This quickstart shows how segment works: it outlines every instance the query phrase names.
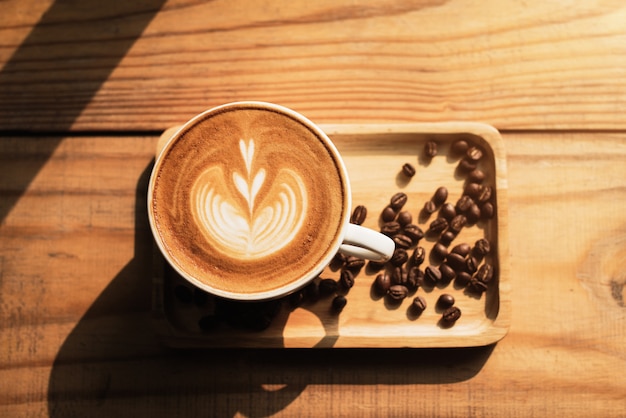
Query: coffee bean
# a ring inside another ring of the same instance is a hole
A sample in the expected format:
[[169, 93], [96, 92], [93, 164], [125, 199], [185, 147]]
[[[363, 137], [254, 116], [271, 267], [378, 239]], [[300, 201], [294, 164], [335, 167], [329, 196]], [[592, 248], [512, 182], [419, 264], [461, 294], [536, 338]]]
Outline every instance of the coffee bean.
[[455, 284], [460, 287], [464, 287], [468, 285], [470, 282], [472, 278], [471, 274], [465, 271], [461, 271], [456, 274], [455, 280]]
[[408, 249], [409, 248], [413, 245], [413, 241], [408, 236], [401, 234], [397, 234], [392, 238], [396, 246], [396, 248]]
[[390, 200], [390, 207], [394, 209], [395, 211], [399, 211], [406, 203], [408, 199], [408, 197], [405, 193], [401, 192], [397, 192], [399, 193], [394, 194]]
[[470, 291], [480, 294], [487, 291], [488, 289], [488, 285], [475, 278], [472, 278], [468, 287]]
[[459, 172], [465, 173], [469, 173], [477, 168], [477, 163], [466, 158], [464, 158], [459, 162], [458, 167]]
[[466, 194], [474, 199], [481, 195], [480, 194], [483, 188], [484, 187], [480, 184], [471, 182], [473, 183], [469, 183], [465, 186], [464, 193]]
[[338, 282], [333, 279], [327, 278], [325, 279], [321, 279], [318, 286], [320, 295], [323, 296], [328, 296], [336, 292], [338, 288]]
[[423, 312], [427, 307], [427, 303], [425, 298], [423, 296], [417, 295], [413, 300], [411, 307], [414, 311], [415, 313], [419, 314]]
[[391, 281], [392, 285], [402, 285], [406, 286], [408, 279], [408, 274], [402, 267], [398, 266], [393, 269], [393, 270], [391, 274]]
[[387, 236], [391, 236], [395, 235], [399, 233], [401, 229], [401, 225], [397, 222], [395, 221], [391, 221], [383, 224], [381, 228], [381, 232]]
[[493, 268], [491, 264], [484, 263], [486, 264], [481, 265], [477, 272], [476, 273], [475, 277], [480, 281], [487, 284], [488, 283], [492, 280], [493, 276]]
[[474, 256], [469, 256], [466, 260], [465, 267], [466, 271], [471, 274], [474, 274], [477, 270], [479, 262]]
[[398, 214], [397, 218], [397, 222], [402, 226], [405, 226], [411, 223], [413, 219], [411, 213], [407, 211], [402, 211]]
[[441, 217], [449, 221], [451, 220], [457, 215], [456, 210], [453, 204], [451, 203], [446, 203], [444, 204], [443, 204], [439, 212], [439, 217]]
[[467, 176], [467, 180], [474, 183], [481, 183], [485, 180], [486, 176], [484, 172], [482, 170], [478, 169], [473, 169], [475, 170], [470, 171]]
[[424, 272], [424, 279], [430, 283], [430, 284], [434, 285], [441, 281], [441, 273], [438, 267], [434, 266], [427, 266]]
[[400, 301], [404, 299], [408, 296], [409, 292], [407, 287], [403, 285], [394, 285], [389, 288], [388, 294], [391, 299], [395, 301]]
[[354, 273], [360, 271], [365, 264], [365, 260], [354, 256], [348, 256], [345, 263], [344, 268], [345, 269], [349, 270]]
[[493, 218], [495, 213], [493, 204], [489, 202], [484, 202], [480, 208], [481, 216], [483, 219], [488, 220]]
[[390, 264], [394, 266], [400, 266], [408, 261], [408, 256], [407, 251], [403, 248], [396, 248], [390, 260], [389, 261]]
[[367, 267], [370, 271], [371, 272], [377, 272], [384, 268], [387, 262], [383, 261], [374, 261], [372, 260], [368, 262]]
[[465, 270], [466, 266], [466, 258], [461, 255], [457, 253], [453, 252], [450, 252], [446, 258], [446, 264], [453, 268], [457, 273]]
[[317, 282], [313, 281], [304, 287], [304, 295], [306, 300], [310, 302], [316, 302], [319, 298], [320, 297], [319, 286]]
[[493, 192], [493, 188], [490, 186], [486, 186], [484, 187], [483, 187], [479, 196], [477, 199], [479, 203], [484, 203], [490, 200], [492, 196]]
[[450, 222], [450, 230], [456, 233], [459, 233], [463, 227], [467, 224], [467, 217], [461, 214], [459, 214], [454, 217]]
[[347, 258], [345, 254], [337, 252], [331, 261], [329, 266], [334, 270], [337, 270], [343, 267]]
[[429, 227], [429, 231], [432, 233], [439, 233], [443, 232], [447, 227], [448, 229], [448, 223], [446, 219], [442, 218], [436, 218], [436, 219], [432, 221]]
[[345, 307], [347, 303], [347, 300], [345, 296], [341, 295], [337, 295], [333, 300], [331, 306], [332, 311], [336, 313], [338, 313], [342, 312]]
[[381, 214], [381, 218], [383, 222], [390, 222], [396, 219], [396, 212], [391, 206], [387, 206], [382, 212]]
[[402, 167], [402, 173], [406, 176], [410, 178], [414, 176], [416, 172], [415, 168], [410, 164], [409, 163], [405, 163]]
[[448, 253], [447, 247], [440, 243], [436, 243], [433, 247], [431, 251], [431, 255], [436, 258], [436, 260], [440, 261], [444, 260]]
[[452, 295], [445, 293], [440, 295], [438, 299], [436, 304], [438, 308], [443, 309], [447, 309], [454, 305], [455, 301], [455, 299]]
[[469, 196], [468, 195], [464, 195], [457, 201], [456, 208], [457, 213], [465, 213], [470, 209], [472, 204], [474, 203], [473, 199]]
[[414, 224], [409, 224], [404, 226], [403, 230], [403, 234], [409, 237], [412, 241], [413, 245], [415, 245], [424, 237], [424, 233], [420, 227]]
[[406, 285], [409, 289], [414, 291], [418, 288], [423, 284], [424, 276], [424, 272], [417, 266], [413, 265], [407, 272], [407, 281]]
[[455, 323], [461, 316], [461, 311], [458, 307], [454, 306], [452, 306], [444, 311], [442, 315], [442, 319], [446, 324], [451, 325]]
[[289, 303], [291, 307], [295, 308], [300, 306], [304, 300], [304, 294], [302, 290], [299, 290], [289, 295], [288, 300], [289, 298]]
[[465, 155], [465, 154], [469, 148], [469, 146], [468, 142], [462, 139], [459, 139], [452, 143], [450, 151], [453, 156], [458, 156]]
[[450, 245], [452, 241], [456, 238], [456, 233], [450, 229], [446, 231], [439, 237], [439, 242], [446, 246]]
[[466, 155], [469, 160], [476, 162], [480, 160], [483, 156], [483, 152], [480, 148], [476, 146], [472, 146], [467, 150]]
[[438, 151], [437, 143], [436, 142], [431, 140], [431, 141], [426, 142], [425, 146], [424, 147], [424, 155], [428, 158], [432, 158], [437, 155]]
[[391, 280], [390, 276], [386, 273], [377, 274], [374, 284], [375, 289], [379, 295], [383, 295], [386, 294], [389, 289], [391, 285]]
[[489, 253], [491, 248], [490, 247], [490, 243], [487, 239], [483, 238], [481, 238], [475, 242], [472, 252], [476, 257], [483, 257]]
[[473, 203], [468, 211], [467, 210], [466, 216], [468, 223], [473, 224], [475, 224], [481, 217], [481, 211], [478, 205], [474, 203]]
[[343, 288], [347, 290], [353, 287], [354, 285], [355, 280], [354, 275], [351, 271], [347, 270], [342, 270], [340, 274], [340, 277], [339, 282], [342, 287]]
[[366, 207], [362, 205], [359, 205], [355, 207], [351, 217], [350, 222], [353, 224], [361, 225], [365, 220], [367, 215], [367, 211]]
[[424, 212], [428, 214], [431, 214], [435, 212], [437, 207], [435, 203], [433, 201], [429, 200], [430, 201], [425, 202], [423, 209]]
[[465, 258], [470, 253], [471, 249], [470, 245], [466, 243], [460, 243], [452, 248], [450, 252], [453, 253], [460, 255]]
[[431, 200], [437, 206], [441, 206], [446, 200], [448, 196], [448, 191], [446, 187], [440, 186], [435, 192]]
[[414, 266], [419, 266], [423, 263], [425, 259], [426, 253], [425, 249], [423, 247], [419, 246], [414, 251], [411, 257], [411, 260]]
[[442, 277], [442, 282], [447, 283], [451, 281], [456, 277], [456, 273], [454, 269], [447, 264], [443, 263], [439, 267]]

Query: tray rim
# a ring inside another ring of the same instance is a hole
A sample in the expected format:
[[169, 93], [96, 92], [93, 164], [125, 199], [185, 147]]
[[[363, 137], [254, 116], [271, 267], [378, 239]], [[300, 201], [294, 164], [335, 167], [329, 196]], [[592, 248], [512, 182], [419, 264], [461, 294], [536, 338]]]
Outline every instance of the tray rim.
[[[509, 332], [512, 311], [511, 297], [508, 224], [508, 183], [506, 153], [504, 142], [498, 130], [493, 126], [479, 122], [450, 121], [452, 122], [371, 124], [335, 123], [317, 125], [332, 139], [332, 135], [413, 134], [471, 134], [482, 138], [492, 149], [494, 157], [497, 218], [499, 277], [498, 287], [499, 305], [497, 316], [491, 321], [486, 331], [473, 335], [429, 336], [424, 338], [425, 344], [409, 344], [401, 337], [385, 336], [385, 345], [363, 344], [363, 336], [339, 335], [336, 341], [341, 344], [328, 346], [334, 348], [442, 348], [487, 346], [499, 342]], [[198, 341], [197, 337], [177, 329], [170, 323], [164, 310], [163, 293], [163, 277], [154, 274], [153, 287], [153, 322], [159, 338], [165, 345], [175, 348], [313, 348], [310, 344], [293, 342], [287, 347], [277, 345], [275, 339], [255, 334], [234, 341], [230, 339], [212, 338], [210, 345], [206, 340]], [[163, 146], [180, 127], [176, 126], [166, 129], [157, 142], [156, 152], [157, 156]], [[154, 257], [153, 271], [158, 271], [163, 267], [161, 257]]]

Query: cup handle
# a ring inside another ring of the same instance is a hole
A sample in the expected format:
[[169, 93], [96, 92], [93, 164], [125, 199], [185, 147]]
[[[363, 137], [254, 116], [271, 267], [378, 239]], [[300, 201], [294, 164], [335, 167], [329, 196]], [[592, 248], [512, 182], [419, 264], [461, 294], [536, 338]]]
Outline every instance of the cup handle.
[[355, 256], [364, 259], [383, 262], [389, 260], [393, 254], [395, 247], [394, 241], [385, 235], [368, 228], [363, 227], [358, 225], [349, 223], [347, 226], [344, 240], [338, 251], [345, 254]]

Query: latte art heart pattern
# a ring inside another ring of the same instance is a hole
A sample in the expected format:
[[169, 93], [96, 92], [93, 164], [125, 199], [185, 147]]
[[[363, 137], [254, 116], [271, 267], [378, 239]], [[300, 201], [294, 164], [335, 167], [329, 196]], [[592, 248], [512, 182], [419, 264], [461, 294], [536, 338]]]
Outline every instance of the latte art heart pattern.
[[[260, 258], [283, 248], [293, 240], [303, 224], [307, 206], [307, 195], [305, 185], [299, 175], [292, 170], [285, 168], [278, 170], [272, 178], [268, 178], [268, 171], [262, 168], [253, 173], [253, 164], [255, 157], [255, 143], [252, 139], [247, 142], [241, 140], [239, 145], [244, 164], [245, 173], [237, 172], [227, 173], [220, 167], [211, 167], [199, 176], [191, 192], [192, 206], [197, 215], [200, 229], [205, 237], [217, 250], [233, 257], [247, 260]], [[237, 195], [233, 195], [233, 185]]]

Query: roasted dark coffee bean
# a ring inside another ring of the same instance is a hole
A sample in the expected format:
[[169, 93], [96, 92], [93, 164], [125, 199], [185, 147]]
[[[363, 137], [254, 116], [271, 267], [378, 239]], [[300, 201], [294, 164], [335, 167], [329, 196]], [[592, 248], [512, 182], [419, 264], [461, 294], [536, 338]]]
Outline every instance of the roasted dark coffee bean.
[[491, 264], [490, 264], [484, 263], [486, 264], [481, 265], [476, 273], [475, 278], [484, 283], [488, 283], [492, 280], [493, 276], [493, 268]]
[[304, 287], [304, 295], [306, 300], [310, 302], [314, 302], [318, 300], [320, 296], [319, 288], [319, 284], [317, 282], [313, 281]]
[[358, 257], [352, 256], [348, 256], [345, 263], [344, 268], [353, 272], [358, 272], [365, 264], [365, 260]]
[[340, 274], [340, 277], [339, 282], [342, 288], [347, 289], [345, 290], [352, 288], [354, 285], [355, 280], [354, 275], [351, 271], [347, 270], [342, 270]]
[[479, 262], [474, 256], [470, 256], [466, 259], [465, 268], [468, 273], [473, 274], [477, 271], [479, 263]]
[[490, 246], [490, 242], [486, 239], [485, 238], [481, 238], [475, 242], [474, 246], [472, 250], [473, 254], [478, 257], [483, 257], [488, 254], [491, 250]]
[[465, 158], [460, 161], [458, 165], [458, 169], [459, 171], [464, 173], [468, 173], [476, 169], [477, 167], [477, 163], [466, 158]]
[[472, 275], [465, 271], [460, 271], [462, 272], [458, 272], [455, 278], [455, 284], [460, 287], [465, 287], [469, 284], [472, 279]]
[[452, 268], [457, 272], [464, 271], [466, 267], [466, 259], [462, 255], [453, 252], [448, 254], [446, 258], [446, 264], [450, 266]]
[[402, 211], [398, 214], [397, 218], [397, 222], [402, 226], [405, 226], [412, 223], [413, 218], [410, 212], [406, 211]]
[[480, 294], [487, 291], [488, 289], [488, 285], [475, 278], [472, 278], [468, 287], [470, 291]]
[[465, 215], [459, 214], [454, 217], [450, 222], [449, 226], [451, 230], [457, 233], [459, 233], [462, 229], [467, 223], [467, 218]]
[[425, 298], [419, 295], [413, 299], [411, 306], [415, 313], [422, 313], [427, 307], [427, 303]]
[[437, 206], [441, 206], [447, 200], [448, 194], [448, 190], [445, 186], [440, 186], [435, 192], [431, 200]]
[[386, 273], [381, 273], [376, 276], [375, 280], [374, 285], [376, 291], [379, 295], [383, 295], [387, 293], [387, 292], [391, 286], [391, 280], [390, 276]]
[[391, 299], [395, 301], [400, 301], [404, 299], [408, 296], [409, 292], [408, 288], [406, 286], [402, 285], [394, 285], [389, 288], [388, 294]]
[[399, 233], [401, 229], [401, 225], [397, 222], [395, 221], [391, 221], [383, 224], [381, 228], [381, 232], [387, 236], [391, 236], [395, 235]]
[[465, 186], [464, 193], [472, 198], [475, 199], [479, 197], [483, 187], [481, 184], [477, 183], [469, 183]]
[[382, 212], [381, 214], [381, 218], [383, 222], [390, 222], [396, 219], [396, 212], [391, 206], [387, 206]]
[[354, 208], [350, 221], [350, 222], [354, 224], [361, 225], [365, 220], [367, 215], [367, 211], [366, 207], [362, 205], [359, 205]]
[[304, 300], [304, 293], [301, 289], [289, 295], [288, 299], [291, 307], [295, 308], [300, 306]]
[[484, 202], [480, 208], [481, 214], [482, 219], [488, 220], [493, 218], [494, 214], [495, 213], [493, 204], [489, 202]]
[[452, 248], [450, 252], [453, 253], [460, 255], [465, 258], [471, 251], [471, 247], [469, 244], [465, 243], [460, 243]]
[[447, 264], [443, 262], [439, 267], [442, 277], [442, 282], [443, 282], [447, 283], [451, 281], [456, 277], [456, 273], [454, 269]]
[[470, 172], [469, 172], [467, 176], [467, 180], [474, 183], [482, 183], [485, 179], [486, 175], [485, 174], [482, 170], [478, 169], [475, 169]]
[[408, 261], [408, 255], [407, 251], [403, 248], [396, 248], [390, 260], [389, 261], [390, 264], [394, 266], [400, 266]]
[[409, 224], [404, 226], [402, 233], [407, 236], [411, 239], [414, 245], [418, 243], [424, 236], [424, 233], [420, 227], [414, 224]]
[[408, 197], [405, 193], [401, 192], [397, 192], [399, 193], [394, 194], [390, 200], [390, 204], [389, 206], [396, 211], [399, 211], [406, 203], [408, 199]]
[[466, 155], [469, 160], [477, 162], [478, 161], [483, 157], [483, 152], [480, 148], [476, 146], [472, 146], [467, 150]]
[[452, 306], [444, 311], [442, 315], [442, 319], [446, 324], [451, 325], [455, 323], [461, 316], [461, 311], [458, 307], [454, 306]]
[[474, 205], [473, 203], [468, 211], [467, 210], [466, 216], [468, 223], [473, 224], [475, 224], [481, 217], [481, 211], [478, 205], [474, 203]]
[[442, 261], [443, 261], [448, 254], [448, 250], [446, 246], [440, 243], [436, 243], [431, 250], [431, 255], [437, 259], [435, 260]]
[[433, 285], [436, 284], [441, 281], [441, 273], [438, 267], [434, 266], [427, 266], [424, 272], [424, 279]]
[[417, 266], [413, 265], [407, 272], [407, 281], [406, 286], [411, 290], [415, 290], [421, 286], [422, 286], [424, 278], [424, 272]]
[[385, 261], [373, 261], [373, 260], [368, 262], [367, 267], [371, 272], [377, 272], [381, 270], [385, 267], [386, 263]]
[[439, 217], [441, 217], [449, 221], [451, 220], [457, 215], [456, 210], [453, 204], [451, 203], [446, 203], [444, 204], [443, 204], [439, 212]]
[[456, 237], [457, 233], [449, 229], [447, 231], [442, 234], [439, 238], [439, 242], [446, 246], [449, 246]]
[[460, 139], [453, 142], [453, 143], [450, 150], [452, 155], [457, 157], [460, 156], [465, 155], [468, 149], [469, 149], [469, 145], [467, 141], [462, 139]]
[[414, 176], [416, 172], [414, 166], [408, 163], [405, 163], [402, 167], [402, 172], [405, 176], [410, 178]]
[[415, 266], [419, 266], [424, 262], [426, 254], [426, 252], [424, 248], [420, 246], [418, 246], [414, 251], [411, 257], [411, 261]]
[[446, 219], [442, 218], [437, 218], [431, 222], [429, 227], [429, 231], [433, 233], [440, 233], [444, 231], [448, 228], [448, 222]]
[[329, 266], [334, 270], [337, 270], [343, 267], [345, 264], [347, 257], [345, 254], [337, 252], [331, 261]]
[[431, 140], [431, 141], [426, 142], [425, 146], [424, 147], [424, 155], [428, 158], [432, 158], [437, 155], [438, 151], [437, 143], [436, 142]]
[[445, 293], [440, 295], [436, 303], [438, 308], [443, 309], [447, 309], [454, 305], [455, 301], [455, 299], [452, 295]]
[[398, 266], [393, 269], [391, 275], [391, 281], [392, 285], [402, 285], [406, 286], [408, 279], [408, 275], [407, 273], [402, 267]]
[[486, 186], [484, 187], [483, 187], [479, 196], [477, 199], [479, 203], [484, 203], [490, 200], [492, 196], [493, 192], [493, 188], [490, 186]]
[[193, 294], [192, 290], [188, 287], [184, 285], [177, 285], [174, 289], [174, 294], [177, 299], [181, 302], [184, 303], [191, 303], [193, 300]]
[[472, 204], [474, 204], [474, 203], [473, 199], [469, 196], [468, 195], [464, 195], [457, 201], [456, 208], [457, 213], [465, 213], [470, 209]]
[[336, 280], [329, 278], [325, 278], [327, 279], [321, 279], [318, 286], [320, 296], [328, 296], [336, 292], [338, 288], [338, 284]]
[[331, 308], [333, 312], [338, 313], [342, 312], [345, 307], [347, 303], [347, 300], [345, 296], [341, 295], [336, 295], [331, 304]]
[[413, 245], [413, 242], [411, 238], [403, 234], [398, 234], [392, 237], [393, 240], [396, 245], [396, 248], [408, 249], [409, 248]]
[[436, 204], [432, 201], [430, 200], [426, 202], [425, 203], [423, 209], [424, 212], [428, 214], [431, 214], [435, 212], [437, 208]]

